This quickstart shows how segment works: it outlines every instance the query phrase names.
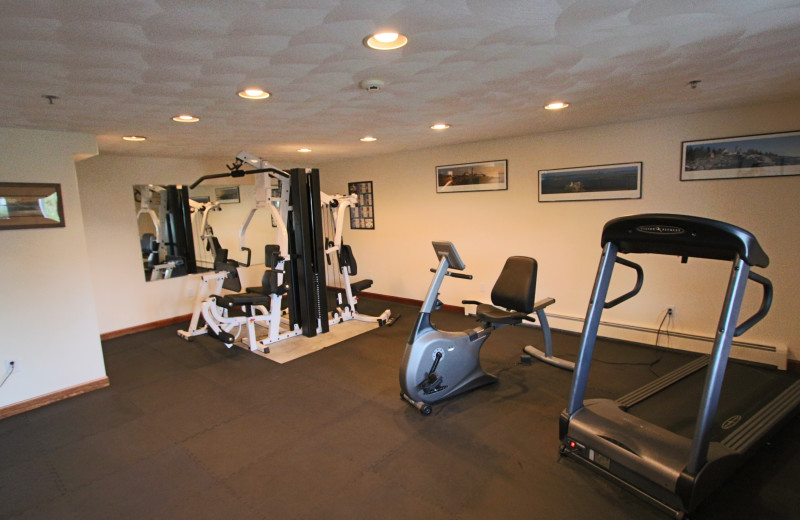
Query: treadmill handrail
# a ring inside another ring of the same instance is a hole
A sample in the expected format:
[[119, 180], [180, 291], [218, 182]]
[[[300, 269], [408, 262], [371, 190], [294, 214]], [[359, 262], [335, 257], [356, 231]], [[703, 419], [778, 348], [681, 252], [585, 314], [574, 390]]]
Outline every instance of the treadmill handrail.
[[762, 300], [759, 309], [751, 316], [735, 328], [734, 335], [737, 337], [743, 334], [767, 315], [771, 306], [773, 295], [773, 287], [770, 280], [762, 275], [750, 271], [748, 279], [760, 284], [763, 288]]
[[608, 309], [613, 307], [637, 295], [639, 292], [643, 284], [643, 269], [639, 264], [623, 258], [616, 257], [615, 262], [635, 270], [637, 275], [636, 282], [634, 288], [630, 291], [609, 302], [605, 302], [603, 308]]

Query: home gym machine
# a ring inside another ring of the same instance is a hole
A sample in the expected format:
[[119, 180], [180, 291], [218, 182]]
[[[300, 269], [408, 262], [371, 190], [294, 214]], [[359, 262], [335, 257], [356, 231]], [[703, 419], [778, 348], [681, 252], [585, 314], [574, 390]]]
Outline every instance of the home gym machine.
[[[431, 270], [435, 275], [409, 337], [400, 368], [401, 397], [424, 415], [431, 415], [432, 404], [497, 381], [496, 377], [484, 371], [480, 362], [480, 349], [493, 330], [500, 327], [535, 321], [529, 314], [536, 312], [541, 318], [544, 308], [556, 301], [549, 297], [535, 303], [537, 263], [530, 257], [514, 256], [508, 258], [491, 292], [492, 305], [465, 299], [462, 304], [477, 304], [476, 315], [482, 324], [470, 330], [454, 332], [439, 330], [431, 322], [431, 313], [444, 305], [438, 298], [440, 288], [445, 276], [464, 279], [472, 279], [471, 275], [455, 272], [464, 270], [465, 266], [453, 244], [445, 241], [433, 241], [433, 247], [439, 261], [438, 268]], [[546, 317], [541, 323], [548, 352], [552, 352], [551, 335]]]
[[[288, 290], [285, 275], [284, 265], [288, 264], [289, 242], [287, 227], [289, 208], [289, 190], [290, 174], [272, 167], [264, 161], [242, 152], [236, 158], [228, 173], [206, 175], [194, 182], [189, 188], [194, 188], [207, 179], [228, 177], [237, 178], [255, 174], [255, 203], [239, 232], [240, 250], [246, 252], [246, 260], [239, 262], [229, 259], [227, 249], [217, 249], [216, 244], [210, 246], [215, 249], [213, 272], [201, 274], [194, 309], [188, 329], [178, 331], [179, 336], [188, 340], [195, 336], [207, 333], [219, 339], [229, 347], [237, 340], [242, 327], [246, 327], [247, 334], [242, 341], [252, 350], [268, 352], [270, 343], [298, 335], [302, 332], [294, 323], [290, 324], [283, 314], [282, 299]], [[251, 250], [245, 244], [246, 231], [255, 213], [262, 209], [268, 211], [277, 228], [277, 244], [265, 246], [265, 262], [266, 268], [261, 287], [249, 288], [245, 294], [220, 294], [223, 288], [235, 293], [241, 291], [237, 268], [251, 265]], [[255, 324], [265, 326], [269, 332], [266, 338], [256, 339]], [[236, 308], [244, 308], [244, 316], [233, 316], [228, 312]], [[241, 169], [245, 162], [258, 168], [251, 170]], [[201, 223], [207, 224], [207, 211]], [[272, 192], [273, 181], [278, 187]], [[201, 316], [205, 323], [201, 325]]]
[[[800, 405], [800, 380], [789, 374], [728, 361], [733, 338], [744, 333], [767, 315], [772, 302], [772, 284], [767, 278], [752, 271], [753, 267], [767, 268], [769, 260], [754, 236], [746, 230], [726, 223], [699, 217], [664, 214], [644, 214], [613, 219], [604, 226], [601, 243], [603, 250], [584, 325], [568, 406], [561, 414], [559, 429], [562, 454], [588, 466], [652, 504], [681, 519], [724, 481], [743, 460], [767, 436], [798, 412]], [[618, 257], [619, 253], [646, 253], [678, 256], [684, 264], [689, 258], [729, 261], [733, 264], [710, 356], [702, 356], [682, 367], [615, 401], [607, 399], [584, 400], [591, 361], [603, 309], [613, 307], [634, 297], [640, 290], [643, 280], [643, 268], [629, 259]], [[605, 300], [615, 264], [634, 269], [637, 277], [634, 289], [610, 301]], [[739, 324], [739, 314], [748, 281], [754, 282], [763, 289], [760, 309]], [[685, 406], [694, 399], [701, 401], [696, 416]]]
[[[239, 335], [230, 333], [234, 327], [248, 326], [248, 334], [242, 341], [252, 350], [269, 352], [269, 344], [301, 334], [310, 337], [328, 332], [330, 326], [352, 319], [375, 322], [382, 326], [391, 320], [389, 310], [376, 317], [360, 314], [356, 309], [356, 292], [371, 285], [371, 280], [362, 280], [351, 284], [349, 276], [355, 273], [355, 262], [348, 246], [342, 245], [341, 239], [345, 210], [356, 203], [354, 196], [328, 195], [320, 191], [318, 169], [294, 169], [288, 172], [274, 168], [260, 159], [242, 151], [226, 174], [205, 175], [193, 183], [192, 188], [209, 178], [255, 176], [256, 202], [239, 233], [240, 247], [247, 255], [245, 262], [215, 261], [215, 272], [202, 276], [189, 329], [178, 334], [185, 338], [209, 332], [230, 347]], [[246, 229], [258, 209], [268, 209], [277, 228], [277, 243], [265, 246], [265, 270], [261, 287], [249, 287], [246, 294], [219, 294], [220, 289], [233, 278], [238, 278], [236, 266], [250, 266], [251, 252], [245, 244]], [[340, 300], [332, 313], [328, 312], [326, 269], [334, 255], [345, 283], [346, 305]], [[334, 223], [328, 232], [323, 230], [322, 208], [329, 208]], [[268, 335], [256, 341], [253, 323], [268, 328]], [[237, 307], [245, 309], [245, 316], [232, 316], [227, 312]], [[257, 167], [252, 170], [242, 170], [244, 163]], [[199, 327], [199, 316], [204, 318], [206, 325]]]

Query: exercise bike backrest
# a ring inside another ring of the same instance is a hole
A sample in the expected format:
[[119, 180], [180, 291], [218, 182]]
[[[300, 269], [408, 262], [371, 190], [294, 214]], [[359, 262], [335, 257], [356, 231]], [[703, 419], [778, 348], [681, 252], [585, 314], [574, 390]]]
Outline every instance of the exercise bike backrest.
[[527, 314], [532, 313], [534, 309], [536, 284], [538, 265], [535, 259], [522, 256], [513, 256], [508, 258], [491, 292], [491, 301], [495, 306]]

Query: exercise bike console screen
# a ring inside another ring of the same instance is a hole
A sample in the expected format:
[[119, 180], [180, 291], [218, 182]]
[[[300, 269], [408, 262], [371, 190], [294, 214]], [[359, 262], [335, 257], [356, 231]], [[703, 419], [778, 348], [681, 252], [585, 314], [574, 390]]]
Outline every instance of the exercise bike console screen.
[[432, 243], [438, 259], [446, 258], [449, 265], [449, 268], [457, 270], [464, 270], [465, 266], [452, 242], [446, 241], [433, 241]]

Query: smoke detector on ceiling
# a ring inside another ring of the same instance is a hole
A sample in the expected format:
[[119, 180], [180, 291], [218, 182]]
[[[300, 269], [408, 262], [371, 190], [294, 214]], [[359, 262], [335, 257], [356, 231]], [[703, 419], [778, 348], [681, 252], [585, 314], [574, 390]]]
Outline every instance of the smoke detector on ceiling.
[[369, 92], [378, 92], [383, 90], [385, 84], [382, 80], [376, 79], [365, 79], [360, 82], [360, 87], [365, 90]]

